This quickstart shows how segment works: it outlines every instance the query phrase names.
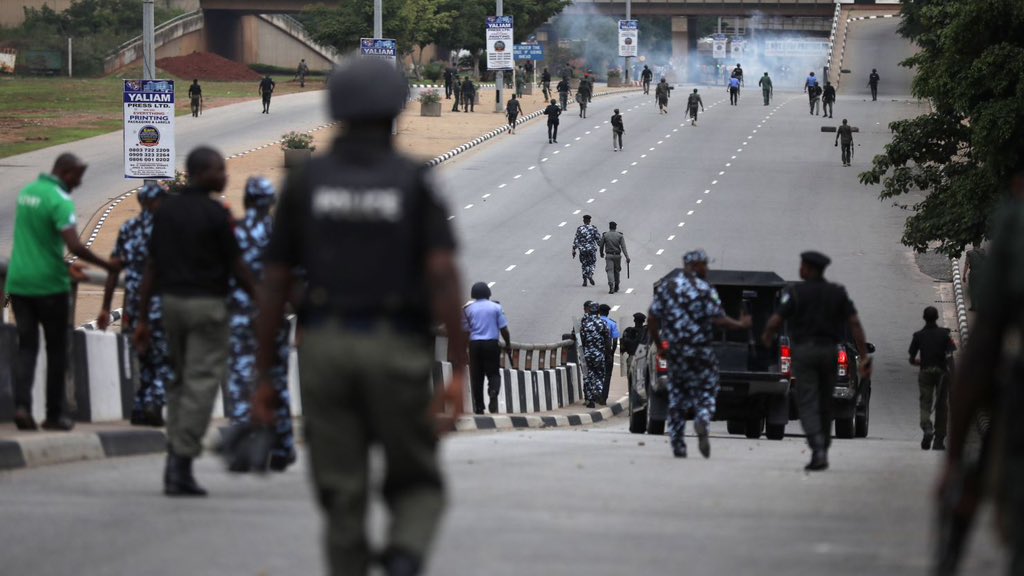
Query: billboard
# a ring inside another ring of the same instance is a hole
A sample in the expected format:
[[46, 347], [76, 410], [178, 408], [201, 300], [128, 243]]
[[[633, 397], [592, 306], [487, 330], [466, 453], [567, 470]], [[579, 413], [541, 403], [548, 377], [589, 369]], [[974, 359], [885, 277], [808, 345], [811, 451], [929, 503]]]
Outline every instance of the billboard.
[[486, 35], [487, 69], [492, 70], [510, 70], [514, 68], [513, 16], [488, 16], [486, 20]]
[[362, 38], [360, 41], [360, 55], [365, 56], [374, 57], [384, 59], [391, 62], [397, 61], [397, 41], [393, 39], [369, 38]]
[[174, 80], [124, 80], [123, 100], [124, 126], [124, 175], [126, 179], [175, 179], [175, 103]]
[[637, 45], [638, 41], [638, 20], [618, 20], [619, 36], [619, 57], [637, 57], [638, 49]]
[[723, 35], [715, 35], [712, 39], [712, 48], [713, 46], [712, 54], [714, 59], [723, 59], [727, 57], [727, 38]]
[[524, 60], [543, 61], [545, 57], [544, 46], [540, 44], [532, 43], [526, 43], [522, 44], [516, 44], [514, 47], [514, 60]]

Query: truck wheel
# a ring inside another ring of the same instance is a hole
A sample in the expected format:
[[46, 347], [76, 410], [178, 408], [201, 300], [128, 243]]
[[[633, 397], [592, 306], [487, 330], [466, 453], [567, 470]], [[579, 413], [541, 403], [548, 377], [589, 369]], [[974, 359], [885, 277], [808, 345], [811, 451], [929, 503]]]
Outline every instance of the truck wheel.
[[835, 419], [835, 437], [841, 439], [850, 439], [854, 437], [854, 418]]
[[651, 435], [663, 435], [665, 430], [665, 420], [648, 420], [647, 425], [647, 433]]
[[647, 431], [646, 409], [643, 409], [635, 411], [631, 411], [629, 425], [629, 431], [634, 434], [642, 434]]
[[858, 438], [867, 438], [869, 431], [869, 423], [870, 409], [868, 403], [864, 407], [862, 412], [857, 414], [855, 418], [855, 436]]
[[748, 439], [759, 439], [761, 435], [764, 424], [764, 419], [761, 417], [756, 417], [747, 420], [745, 428], [745, 434]]
[[727, 420], [727, 430], [729, 434], [737, 435], [745, 433], [746, 425], [744, 421], [740, 420]]
[[766, 437], [771, 440], [782, 440], [784, 437], [786, 425], [784, 424], [767, 424], [765, 431]]

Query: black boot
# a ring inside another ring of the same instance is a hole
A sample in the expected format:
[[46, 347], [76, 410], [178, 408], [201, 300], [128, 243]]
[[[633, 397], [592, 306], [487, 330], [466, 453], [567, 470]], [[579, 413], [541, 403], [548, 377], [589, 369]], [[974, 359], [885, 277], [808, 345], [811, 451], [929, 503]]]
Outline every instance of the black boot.
[[698, 443], [699, 450], [705, 458], [709, 458], [711, 449], [708, 434], [707, 425], [700, 422], [694, 424], [698, 437]]
[[925, 433], [922, 439], [921, 444], [921, 450], [928, 450], [931, 448], [933, 439], [933, 434], [929, 433]]
[[808, 438], [808, 442], [812, 450], [812, 457], [810, 462], [804, 469], [808, 471], [823, 471], [829, 468], [825, 436], [821, 434], [818, 434]]
[[936, 436], [933, 442], [932, 446], [932, 450], [941, 451], [945, 450], [944, 437], [940, 436]]
[[495, 396], [490, 396], [488, 410], [492, 414], [496, 414], [498, 411], [498, 398], [495, 394]]
[[164, 495], [175, 497], [203, 497], [207, 496], [207, 491], [197, 484], [192, 471], [192, 458], [178, 456], [169, 450], [164, 477]]
[[422, 560], [416, 555], [397, 549], [390, 549], [382, 555], [381, 563], [385, 570], [387, 576], [416, 576], [422, 573]]
[[687, 449], [685, 443], [682, 443], [678, 446], [673, 446], [673, 454], [675, 458], [687, 458]]

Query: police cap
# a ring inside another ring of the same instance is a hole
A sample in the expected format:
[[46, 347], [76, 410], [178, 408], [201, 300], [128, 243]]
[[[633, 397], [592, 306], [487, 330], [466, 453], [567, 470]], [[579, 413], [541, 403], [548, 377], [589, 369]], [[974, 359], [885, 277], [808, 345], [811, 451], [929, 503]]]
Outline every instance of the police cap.
[[698, 249], [686, 253], [683, 258], [683, 263], [687, 265], [698, 263], [708, 263], [708, 257], [706, 253], [703, 249]]
[[820, 271], [824, 271], [828, 267], [831, 262], [830, 258], [820, 252], [814, 251], [806, 251], [801, 254], [801, 260], [808, 265]]
[[269, 208], [274, 205], [275, 197], [275, 190], [273, 185], [267, 178], [259, 176], [248, 177], [245, 185], [244, 196], [244, 201], [249, 205], [260, 208]]
[[154, 183], [147, 183], [137, 191], [139, 202], [146, 202], [154, 200], [158, 198], [166, 192], [164, 188], [158, 184]]
[[374, 58], [352, 58], [337, 69], [331, 76], [328, 83], [330, 115], [336, 120], [365, 121], [392, 119], [400, 113], [405, 103], [408, 91], [407, 81], [397, 68], [383, 60]]
[[645, 314], [638, 312], [633, 314], [633, 318], [635, 322], [641, 322], [641, 323], [646, 321], [647, 317]]

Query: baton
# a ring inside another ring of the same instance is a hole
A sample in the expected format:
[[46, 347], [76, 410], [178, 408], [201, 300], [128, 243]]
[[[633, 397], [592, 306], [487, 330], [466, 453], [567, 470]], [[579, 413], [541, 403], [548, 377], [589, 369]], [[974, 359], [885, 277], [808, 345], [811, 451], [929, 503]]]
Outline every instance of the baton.
[[630, 265], [628, 259], [627, 261], [627, 279], [631, 278], [630, 277]]

